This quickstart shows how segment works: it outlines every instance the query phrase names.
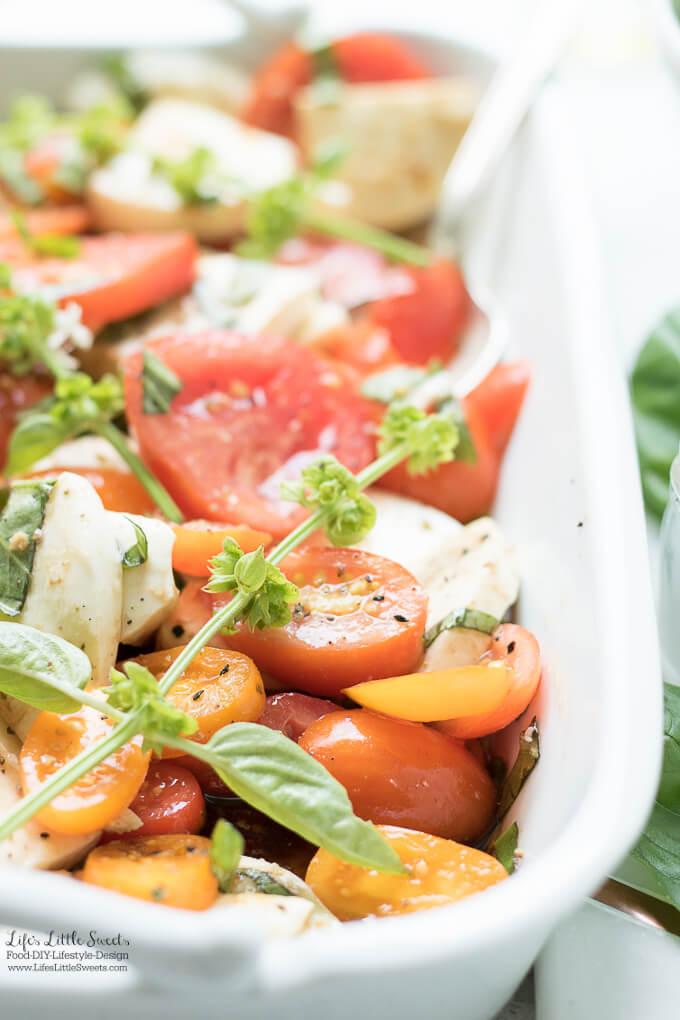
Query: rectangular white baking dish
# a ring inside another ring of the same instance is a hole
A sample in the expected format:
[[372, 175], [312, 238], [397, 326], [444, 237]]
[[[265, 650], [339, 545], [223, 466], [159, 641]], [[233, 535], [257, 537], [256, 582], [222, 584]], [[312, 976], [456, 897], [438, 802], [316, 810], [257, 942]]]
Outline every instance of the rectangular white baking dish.
[[[488, 1020], [512, 992], [552, 929], [621, 859], [643, 825], [655, 788], [660, 757], [661, 711], [658, 656], [636, 464], [626, 396], [601, 306], [594, 242], [565, 118], [548, 92], [538, 106], [476, 222], [467, 257], [469, 272], [495, 289], [508, 317], [515, 354], [533, 364], [533, 385], [505, 465], [496, 515], [519, 549], [522, 571], [520, 618], [540, 639], [545, 665], [544, 682], [535, 709], [540, 723], [542, 760], [516, 805], [525, 860], [514, 879], [450, 908], [263, 943], [235, 911], [198, 914], [162, 909], [40, 872], [0, 871], [0, 922], [28, 928], [123, 934], [138, 969], [125, 975], [10, 974], [0, 966], [0, 999], [6, 1016], [68, 1018], [79, 1016], [172, 1018], [192, 1014], [253, 1020], [275, 1016], [284, 1020], [321, 1014], [328, 1019], [411, 1018], [424, 1010], [431, 1020]], [[438, 68], [463, 67], [484, 77], [490, 66], [488, 57], [457, 42], [412, 35], [411, 40]], [[55, 51], [42, 59], [60, 61]]]

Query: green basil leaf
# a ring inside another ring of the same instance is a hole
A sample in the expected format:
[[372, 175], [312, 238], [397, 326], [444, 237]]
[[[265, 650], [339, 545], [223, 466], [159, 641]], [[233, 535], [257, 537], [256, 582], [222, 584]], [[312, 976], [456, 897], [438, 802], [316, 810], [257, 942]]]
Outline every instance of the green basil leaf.
[[212, 844], [210, 854], [211, 868], [218, 881], [221, 892], [228, 892], [242, 854], [245, 843], [243, 836], [234, 826], [224, 819], [219, 819], [214, 827], [211, 838]]
[[462, 628], [476, 630], [491, 635], [500, 624], [499, 620], [487, 613], [471, 608], [462, 608], [453, 610], [426, 631], [423, 638], [424, 646], [427, 650], [436, 639], [444, 631], [457, 628]]
[[182, 384], [179, 378], [154, 354], [145, 348], [143, 352], [143, 368], [142, 373], [143, 395], [143, 414], [164, 414], [169, 410], [172, 400], [182, 389]]
[[5, 470], [8, 475], [15, 475], [23, 473], [37, 461], [51, 453], [62, 443], [73, 437], [75, 433], [58, 423], [49, 413], [35, 412], [20, 421], [13, 431], [10, 439], [7, 464]]
[[4, 504], [0, 512], [0, 611], [8, 616], [18, 616], [23, 608], [30, 581], [36, 545], [36, 532], [41, 528], [53, 483], [38, 481], [17, 482], [3, 493]]
[[539, 761], [540, 755], [539, 733], [535, 717], [529, 726], [520, 733], [518, 755], [510, 771], [502, 784], [498, 810], [498, 816], [501, 820], [506, 815], [518, 796], [524, 784]]
[[517, 822], [514, 822], [511, 826], [498, 836], [490, 848], [490, 853], [494, 855], [510, 875], [515, 871], [515, 854], [517, 847], [519, 831]]
[[405, 870], [396, 853], [370, 822], [359, 819], [353, 812], [346, 790], [325, 768], [293, 742], [278, 732], [254, 723], [233, 723], [219, 730], [204, 747], [210, 754], [210, 763], [236, 795], [280, 824], [294, 831], [308, 841], [351, 863], [390, 873], [403, 874]]
[[467, 463], [475, 463], [477, 459], [476, 449], [464, 414], [463, 408], [459, 400], [453, 396], [449, 396], [444, 400], [439, 402], [435, 408], [438, 413], [449, 414], [458, 428], [459, 438], [455, 453], [455, 460]]
[[83, 651], [60, 638], [21, 624], [9, 622], [0, 622], [0, 691], [35, 708], [60, 713], [69, 713], [77, 711], [82, 703], [68, 692], [85, 687], [91, 676], [91, 664]]
[[667, 314], [649, 336], [641, 349], [632, 372], [630, 384], [643, 494], [648, 511], [658, 518], [662, 515], [668, 499], [670, 466], [677, 453], [680, 442], [680, 307]]
[[136, 542], [123, 553], [122, 560], [122, 565], [124, 569], [134, 568], [143, 564], [148, 558], [148, 541], [145, 533], [139, 524], [129, 517], [127, 519], [133, 527], [136, 535]]
[[256, 892], [271, 895], [289, 896], [294, 895], [291, 891], [274, 879], [268, 872], [259, 870], [255, 868], [238, 868], [235, 873], [235, 878], [252, 883]]

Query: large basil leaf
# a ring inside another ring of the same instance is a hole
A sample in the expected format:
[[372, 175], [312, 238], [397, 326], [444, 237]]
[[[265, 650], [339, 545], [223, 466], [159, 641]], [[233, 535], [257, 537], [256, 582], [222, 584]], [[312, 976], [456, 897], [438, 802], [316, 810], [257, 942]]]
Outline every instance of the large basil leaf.
[[36, 544], [35, 533], [41, 528], [53, 482], [30, 481], [16, 483], [0, 494], [0, 611], [8, 616], [18, 616], [23, 607], [30, 581]]
[[0, 691], [35, 708], [60, 713], [76, 712], [82, 703], [68, 692], [85, 687], [91, 675], [91, 665], [85, 653], [75, 646], [56, 636], [41, 632], [30, 626], [9, 622], [0, 622]]
[[643, 494], [647, 510], [658, 518], [662, 515], [668, 499], [670, 466], [678, 451], [680, 440], [680, 307], [668, 313], [649, 336], [639, 354], [631, 376], [631, 392]]
[[668, 684], [664, 684], [664, 750], [662, 774], [655, 804], [641, 839], [632, 855], [651, 868], [670, 901], [680, 910], [680, 689]]
[[28, 470], [35, 462], [48, 455], [64, 442], [74, 437], [78, 432], [69, 430], [59, 423], [48, 413], [36, 412], [19, 421], [12, 434], [9, 445], [6, 473], [10, 475], [20, 474]]
[[215, 734], [205, 747], [210, 753], [210, 763], [227, 785], [246, 802], [310, 842], [351, 863], [391, 873], [404, 873], [404, 869], [396, 853], [370, 822], [359, 819], [354, 813], [346, 791], [325, 768], [293, 742], [278, 732], [254, 723], [232, 723]]

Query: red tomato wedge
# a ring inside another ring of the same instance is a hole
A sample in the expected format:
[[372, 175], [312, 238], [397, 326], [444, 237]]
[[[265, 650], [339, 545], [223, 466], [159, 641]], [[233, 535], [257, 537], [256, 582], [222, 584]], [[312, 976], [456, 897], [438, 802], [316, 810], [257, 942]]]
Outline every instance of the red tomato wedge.
[[184, 386], [165, 415], [142, 414], [141, 354], [131, 355], [126, 365], [125, 390], [128, 421], [139, 442], [142, 456], [188, 517], [221, 521], [233, 519], [278, 538], [292, 529], [306, 514], [299, 506], [280, 500], [280, 484], [284, 479], [298, 477], [301, 469], [322, 452], [332, 453], [354, 473], [369, 463], [374, 457], [373, 408], [355, 392], [355, 376], [347, 367], [327, 362], [283, 338], [240, 335], [223, 329], [199, 334], [181, 334], [153, 339], [146, 346], [178, 376]]
[[37, 289], [43, 289], [61, 305], [75, 302], [82, 308], [82, 321], [95, 332], [109, 323], [135, 315], [189, 289], [193, 281], [197, 247], [195, 239], [189, 233], [169, 234], [114, 234], [81, 238], [81, 253], [74, 259], [33, 257], [20, 241], [0, 241], [0, 261], [7, 261], [13, 268], [13, 284], [18, 291], [31, 293]]
[[468, 407], [473, 406], [484, 421], [493, 444], [499, 456], [504, 453], [511, 436], [522, 406], [530, 380], [531, 371], [527, 361], [498, 364], [489, 374], [469, 395], [466, 401]]
[[[34, 236], [49, 235], [55, 235], [59, 236], [81, 234], [91, 226], [92, 220], [91, 214], [85, 205], [71, 204], [54, 208], [45, 208], [33, 210], [22, 210], [23, 219], [30, 234]], [[0, 215], [0, 240], [18, 237], [18, 232], [15, 224], [10, 215]]]
[[[260, 668], [305, 693], [331, 697], [352, 683], [411, 671], [420, 657], [427, 609], [427, 595], [413, 576], [397, 563], [379, 556], [351, 549], [311, 547], [294, 552], [282, 562], [281, 569], [300, 589], [299, 601], [294, 608], [292, 621], [286, 627], [254, 632], [242, 624], [237, 633], [225, 637], [226, 644], [250, 656]], [[215, 596], [215, 605], [223, 604], [223, 598]]]
[[[256, 73], [252, 92], [242, 114], [244, 120], [260, 128], [290, 136], [294, 136], [294, 97], [299, 90], [312, 81], [315, 73], [314, 58], [294, 43], [289, 43], [274, 53]], [[397, 39], [376, 33], [360, 33], [337, 40], [330, 45], [331, 56], [342, 79], [351, 83], [407, 80], [431, 77], [431, 71]]]
[[0, 372], [0, 467], [4, 466], [7, 453], [7, 448], [11, 434], [17, 421], [18, 415], [44, 398], [52, 391], [52, 382], [44, 378], [30, 375], [20, 376], [15, 376], [5, 372]]
[[209, 561], [221, 552], [226, 538], [230, 537], [237, 541], [243, 552], [250, 552], [255, 550], [261, 545], [267, 546], [271, 540], [269, 533], [257, 531], [243, 525], [232, 525], [202, 520], [186, 521], [181, 525], [170, 524], [175, 534], [172, 558], [174, 569], [182, 573], [198, 577], [206, 577], [210, 575]]

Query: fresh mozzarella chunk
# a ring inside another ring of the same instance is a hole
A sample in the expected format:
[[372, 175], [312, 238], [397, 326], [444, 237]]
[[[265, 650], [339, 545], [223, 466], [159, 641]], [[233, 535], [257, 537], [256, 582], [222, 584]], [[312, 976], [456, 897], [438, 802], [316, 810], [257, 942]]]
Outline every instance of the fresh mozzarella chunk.
[[172, 550], [174, 542], [174, 534], [171, 528], [163, 521], [131, 514], [127, 515], [115, 512], [107, 512], [110, 527], [115, 532], [120, 555], [137, 541], [133, 521], [144, 531], [148, 545], [148, 553], [146, 561], [142, 565], [122, 570], [122, 614], [120, 618], [120, 641], [129, 644], [140, 643], [154, 632], [175, 607], [178, 596], [172, 569]]
[[31, 726], [39, 713], [39, 710], [15, 698], [5, 694], [0, 694], [0, 720], [7, 724], [11, 732], [23, 743]]
[[365, 550], [398, 562], [417, 577], [424, 562], [436, 561], [440, 549], [454, 539], [462, 529], [461, 525], [451, 517], [441, 511], [405, 497], [391, 494], [373, 487], [367, 493], [377, 510], [376, 525], [358, 547]]
[[314, 86], [302, 90], [296, 100], [296, 118], [300, 143], [307, 160], [311, 162], [323, 146], [341, 139], [346, 147], [347, 155], [336, 176], [349, 189], [349, 202], [343, 211], [361, 220], [392, 230], [403, 229], [417, 224], [433, 213], [447, 167], [474, 112], [478, 99], [477, 88], [465, 77], [454, 77], [413, 81], [348, 85], [342, 87], [335, 102], [329, 104]]
[[129, 473], [129, 469], [122, 458], [106, 439], [96, 436], [85, 436], [64, 443], [59, 446], [51, 453], [34, 464], [31, 470], [37, 472], [67, 467], [78, 469], [113, 469]]
[[[99, 839], [99, 831], [85, 835], [64, 835], [49, 831], [36, 820], [31, 820], [0, 843], [0, 866], [6, 864], [43, 869], [68, 868], [77, 863]], [[4, 817], [21, 800], [22, 794], [18, 759], [21, 743], [5, 722], [0, 722], [0, 817]]]
[[100, 684], [108, 681], [111, 667], [115, 664], [120, 634], [122, 587], [122, 572], [119, 549], [106, 512], [91, 484], [75, 474], [65, 472], [59, 476], [48, 501], [39, 542], [36, 550], [28, 593], [18, 621], [63, 638], [85, 651], [92, 664], [94, 682]]
[[[246, 125], [234, 117], [206, 105], [175, 99], [160, 99], [151, 103], [140, 116], [129, 135], [129, 149], [117, 155], [106, 165], [92, 174], [89, 183], [89, 202], [97, 225], [102, 229], [135, 231], [148, 230], [183, 229], [193, 232], [201, 240], [224, 240], [241, 231], [245, 224], [247, 204], [243, 194], [265, 189], [290, 177], [296, 171], [296, 148], [287, 139]], [[153, 170], [154, 157], [180, 161], [199, 148], [208, 149], [214, 156], [216, 166], [211, 178], [219, 196], [216, 202], [186, 205], [164, 175]]]

